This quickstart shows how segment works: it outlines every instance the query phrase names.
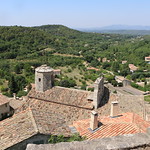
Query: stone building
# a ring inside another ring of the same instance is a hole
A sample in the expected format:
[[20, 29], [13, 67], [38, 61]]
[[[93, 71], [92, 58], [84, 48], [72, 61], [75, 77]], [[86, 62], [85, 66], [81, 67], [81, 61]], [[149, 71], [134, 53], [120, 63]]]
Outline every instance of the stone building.
[[142, 133], [146, 133], [148, 129], [150, 126], [150, 122], [145, 120], [140, 116], [138, 114], [129, 112], [123, 113], [121, 113], [119, 109], [119, 105], [118, 101], [114, 101], [112, 102], [111, 103], [111, 108], [110, 115], [108, 116], [98, 116], [98, 113], [93, 111], [91, 113], [91, 118], [80, 120], [74, 121], [72, 126], [70, 127], [74, 127], [76, 130], [81, 136], [85, 136], [89, 139], [91, 140], [94, 139], [110, 137], [122, 135]]
[[124, 87], [127, 86], [131, 85], [131, 81], [129, 80], [128, 80], [122, 76], [115, 76], [115, 80], [119, 83], [122, 83]]
[[146, 61], [149, 65], [150, 63], [150, 55], [149, 57], [145, 57], [145, 63]]
[[132, 71], [132, 73], [138, 70], [138, 66], [137, 68], [134, 64], [130, 64], [128, 65], [129, 67], [131, 73]]
[[9, 104], [10, 100], [5, 96], [1, 94], [0, 95], [0, 120], [4, 119], [5, 118], [6, 118], [12, 114], [12, 110]]
[[0, 144], [0, 149], [17, 150], [24, 150], [27, 144], [32, 143], [47, 143], [50, 134], [56, 135], [63, 134], [64, 136], [68, 136], [72, 134], [69, 125], [73, 123], [73, 121], [89, 118], [91, 110], [98, 107], [102, 101], [103, 95], [102, 97], [104, 91], [103, 78], [98, 78], [94, 84], [94, 88], [95, 88], [94, 92], [87, 91], [68, 88], [61, 87], [57, 86], [53, 86], [54, 76], [53, 69], [45, 65], [40, 67], [36, 68], [35, 73], [35, 85], [28, 94], [28, 95], [21, 107], [16, 110], [14, 115], [11, 118], [3, 120], [0, 124], [0, 130], [1, 128], [0, 137], [1, 137]]
[[54, 81], [53, 77], [54, 79], [53, 69], [47, 66], [47, 65], [43, 65], [35, 69], [35, 83], [36, 91], [39, 91], [43, 92], [51, 88], [52, 88]]

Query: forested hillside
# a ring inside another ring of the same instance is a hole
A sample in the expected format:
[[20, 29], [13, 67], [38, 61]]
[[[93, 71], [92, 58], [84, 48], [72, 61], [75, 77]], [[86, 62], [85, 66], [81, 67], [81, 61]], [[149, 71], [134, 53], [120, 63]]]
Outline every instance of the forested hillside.
[[[133, 58], [136, 59], [136, 63], [142, 62], [145, 56], [149, 55], [150, 41], [150, 36], [140, 37], [133, 36], [117, 35], [100, 34], [92, 33], [87, 33], [81, 32], [59, 25], [44, 25], [46, 26], [34, 27], [20, 27], [16, 26], [10, 27], [0, 27], [0, 58], [12, 59], [16, 58], [31, 57], [31, 55], [36, 55], [46, 48], [52, 48], [54, 52], [61, 53], [78, 55], [82, 54], [84, 56], [99, 57], [106, 57], [109, 59], [118, 59], [116, 60], [126, 59], [130, 61], [134, 61]], [[129, 58], [129, 54], [131, 55]]]
[[[68, 69], [77, 69], [78, 74], [80, 74], [80, 78], [70, 77], [66, 76], [65, 79], [68, 79], [68, 84], [73, 83], [74, 86], [79, 84], [75, 83], [76, 81], [83, 86], [85, 86], [89, 84], [85, 81], [89, 79], [93, 80], [97, 77], [100, 72], [96, 73], [91, 76], [91, 73], [86, 72], [85, 62], [89, 66], [97, 67], [98, 68], [102, 67], [104, 69], [115, 71], [114, 66], [119, 66], [118, 70], [123, 70], [122, 68], [127, 71], [126, 66], [121, 65], [121, 60], [127, 60], [128, 63], [132, 63], [137, 66], [142, 70], [149, 69], [149, 65], [146, 64], [144, 60], [145, 56], [150, 56], [150, 36], [136, 36], [124, 35], [110, 34], [88, 33], [77, 31], [66, 27], [61, 25], [43, 25], [45, 26], [33, 27], [28, 27], [14, 26], [8, 27], [4, 26], [0, 26], [0, 87], [2, 92], [12, 95], [13, 92], [19, 93], [23, 92], [23, 88], [30, 83], [34, 81], [34, 68], [42, 64], [47, 64], [54, 68], [63, 67], [68, 68], [64, 71], [67, 73], [72, 72]], [[103, 57], [110, 61], [102, 62]], [[60, 81], [64, 78], [60, 78], [59, 81]], [[129, 75], [126, 72], [125, 75]], [[15, 85], [15, 87], [11, 87]]]

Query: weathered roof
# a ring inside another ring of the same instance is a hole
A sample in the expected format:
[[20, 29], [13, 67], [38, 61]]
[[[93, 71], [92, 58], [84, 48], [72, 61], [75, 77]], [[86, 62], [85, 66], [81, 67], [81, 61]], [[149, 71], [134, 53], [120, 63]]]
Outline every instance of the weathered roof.
[[129, 134], [142, 133], [146, 132], [146, 130], [150, 125], [150, 123], [146, 121], [144, 121], [141, 117], [136, 114], [132, 113], [124, 113], [119, 116], [120, 117], [112, 118], [108, 116], [103, 116], [98, 118], [99, 122], [103, 124], [100, 127], [94, 131], [90, 130], [90, 119], [87, 119], [76, 121], [73, 122], [73, 125], [80, 134], [81, 136], [85, 136], [89, 139], [93, 139], [100, 138], [116, 136], [120, 135]]
[[24, 101], [22, 100], [10, 99], [9, 105], [15, 110], [21, 107], [24, 103]]
[[3, 104], [9, 103], [10, 100], [8, 100], [10, 99], [5, 96], [1, 94], [0, 95], [0, 105], [5, 105]]
[[35, 71], [38, 72], [50, 72], [54, 70], [50, 67], [46, 65], [42, 65], [42, 66], [36, 68]]
[[70, 130], [68, 126], [67, 126], [63, 116], [59, 114], [59, 116], [57, 113], [55, 114], [49, 110], [50, 111], [46, 110], [47, 111], [36, 109], [31, 109], [29, 108], [24, 111], [20, 112], [12, 117], [4, 120], [0, 122], [0, 149], [5, 149], [14, 145], [39, 133], [42, 134], [50, 135], [51, 134], [63, 134], [66, 136], [70, 135]]
[[0, 122], [0, 149], [5, 149], [9, 147], [26, 139], [36, 134], [36, 125], [35, 127], [32, 121], [33, 117], [31, 113], [31, 111], [27, 110], [15, 115], [11, 118], [6, 119]]
[[44, 92], [39, 92], [35, 90], [35, 88], [32, 89], [29, 94], [28, 93], [29, 98], [34, 98], [42, 100], [44, 100], [60, 104], [62, 104], [70, 106], [82, 108], [89, 109], [93, 109], [93, 107], [92, 102], [87, 100], [88, 95], [92, 94], [90, 93], [92, 92], [80, 90], [68, 88], [61, 87], [55, 86], [57, 87], [54, 87]]
[[42, 112], [42, 111], [49, 112], [49, 111], [54, 114], [54, 116], [56, 115], [56, 117], [55, 117], [52, 118], [52, 121], [56, 119], [54, 118], [58, 118], [57, 117], [57, 115], [62, 116], [63, 116], [68, 125], [73, 123], [73, 121], [77, 120], [86, 119], [84, 118], [89, 118], [91, 110], [78, 107], [74, 107], [67, 105], [63, 105], [58, 103], [54, 103], [50, 101], [39, 100], [37, 99], [31, 98], [15, 113], [21, 112], [19, 111], [23, 111], [26, 110], [29, 106], [32, 109], [36, 109], [36, 110], [38, 114], [38, 110]]

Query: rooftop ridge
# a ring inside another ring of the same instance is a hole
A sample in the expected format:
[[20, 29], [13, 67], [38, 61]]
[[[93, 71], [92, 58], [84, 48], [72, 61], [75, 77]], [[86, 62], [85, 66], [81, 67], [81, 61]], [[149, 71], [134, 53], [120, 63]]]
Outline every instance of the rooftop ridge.
[[38, 98], [30, 96], [28, 97], [31, 98], [38, 100], [49, 102], [53, 103], [58, 104], [69, 106], [83, 109], [89, 110], [93, 110], [93, 107], [90, 108], [86, 107], [82, 107], [74, 105], [68, 104], [63, 103], [49, 100], [43, 99], [45, 98], [41, 99], [43, 98]]
[[94, 92], [84, 90], [71, 88], [63, 87], [59, 86], [55, 86], [52, 88], [60, 88], [64, 89], [77, 91], [82, 92], [92, 93]]
[[35, 129], [35, 132], [38, 133], [39, 131], [35, 120], [32, 112], [32, 110], [29, 106], [29, 112], [33, 125]]

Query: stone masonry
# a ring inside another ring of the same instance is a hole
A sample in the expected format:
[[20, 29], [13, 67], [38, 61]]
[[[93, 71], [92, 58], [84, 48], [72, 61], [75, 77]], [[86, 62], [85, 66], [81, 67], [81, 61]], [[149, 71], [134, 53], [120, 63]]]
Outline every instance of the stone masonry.
[[94, 88], [93, 99], [93, 103], [96, 110], [99, 106], [102, 100], [104, 93], [104, 77], [101, 77], [97, 79], [94, 84]]
[[43, 92], [51, 88], [52, 88], [54, 80], [53, 77], [54, 79], [53, 74], [53, 69], [45, 65], [43, 65], [41, 66], [37, 68], [36, 67], [35, 74], [35, 83], [36, 91]]
[[146, 133], [131, 134], [118, 136], [105, 138], [90, 140], [88, 140], [80, 142], [68, 142], [64, 143], [64, 142], [56, 144], [52, 144], [38, 145], [31, 144], [27, 145], [27, 149], [25, 150], [132, 150], [150, 150], [150, 136], [149, 131]]

